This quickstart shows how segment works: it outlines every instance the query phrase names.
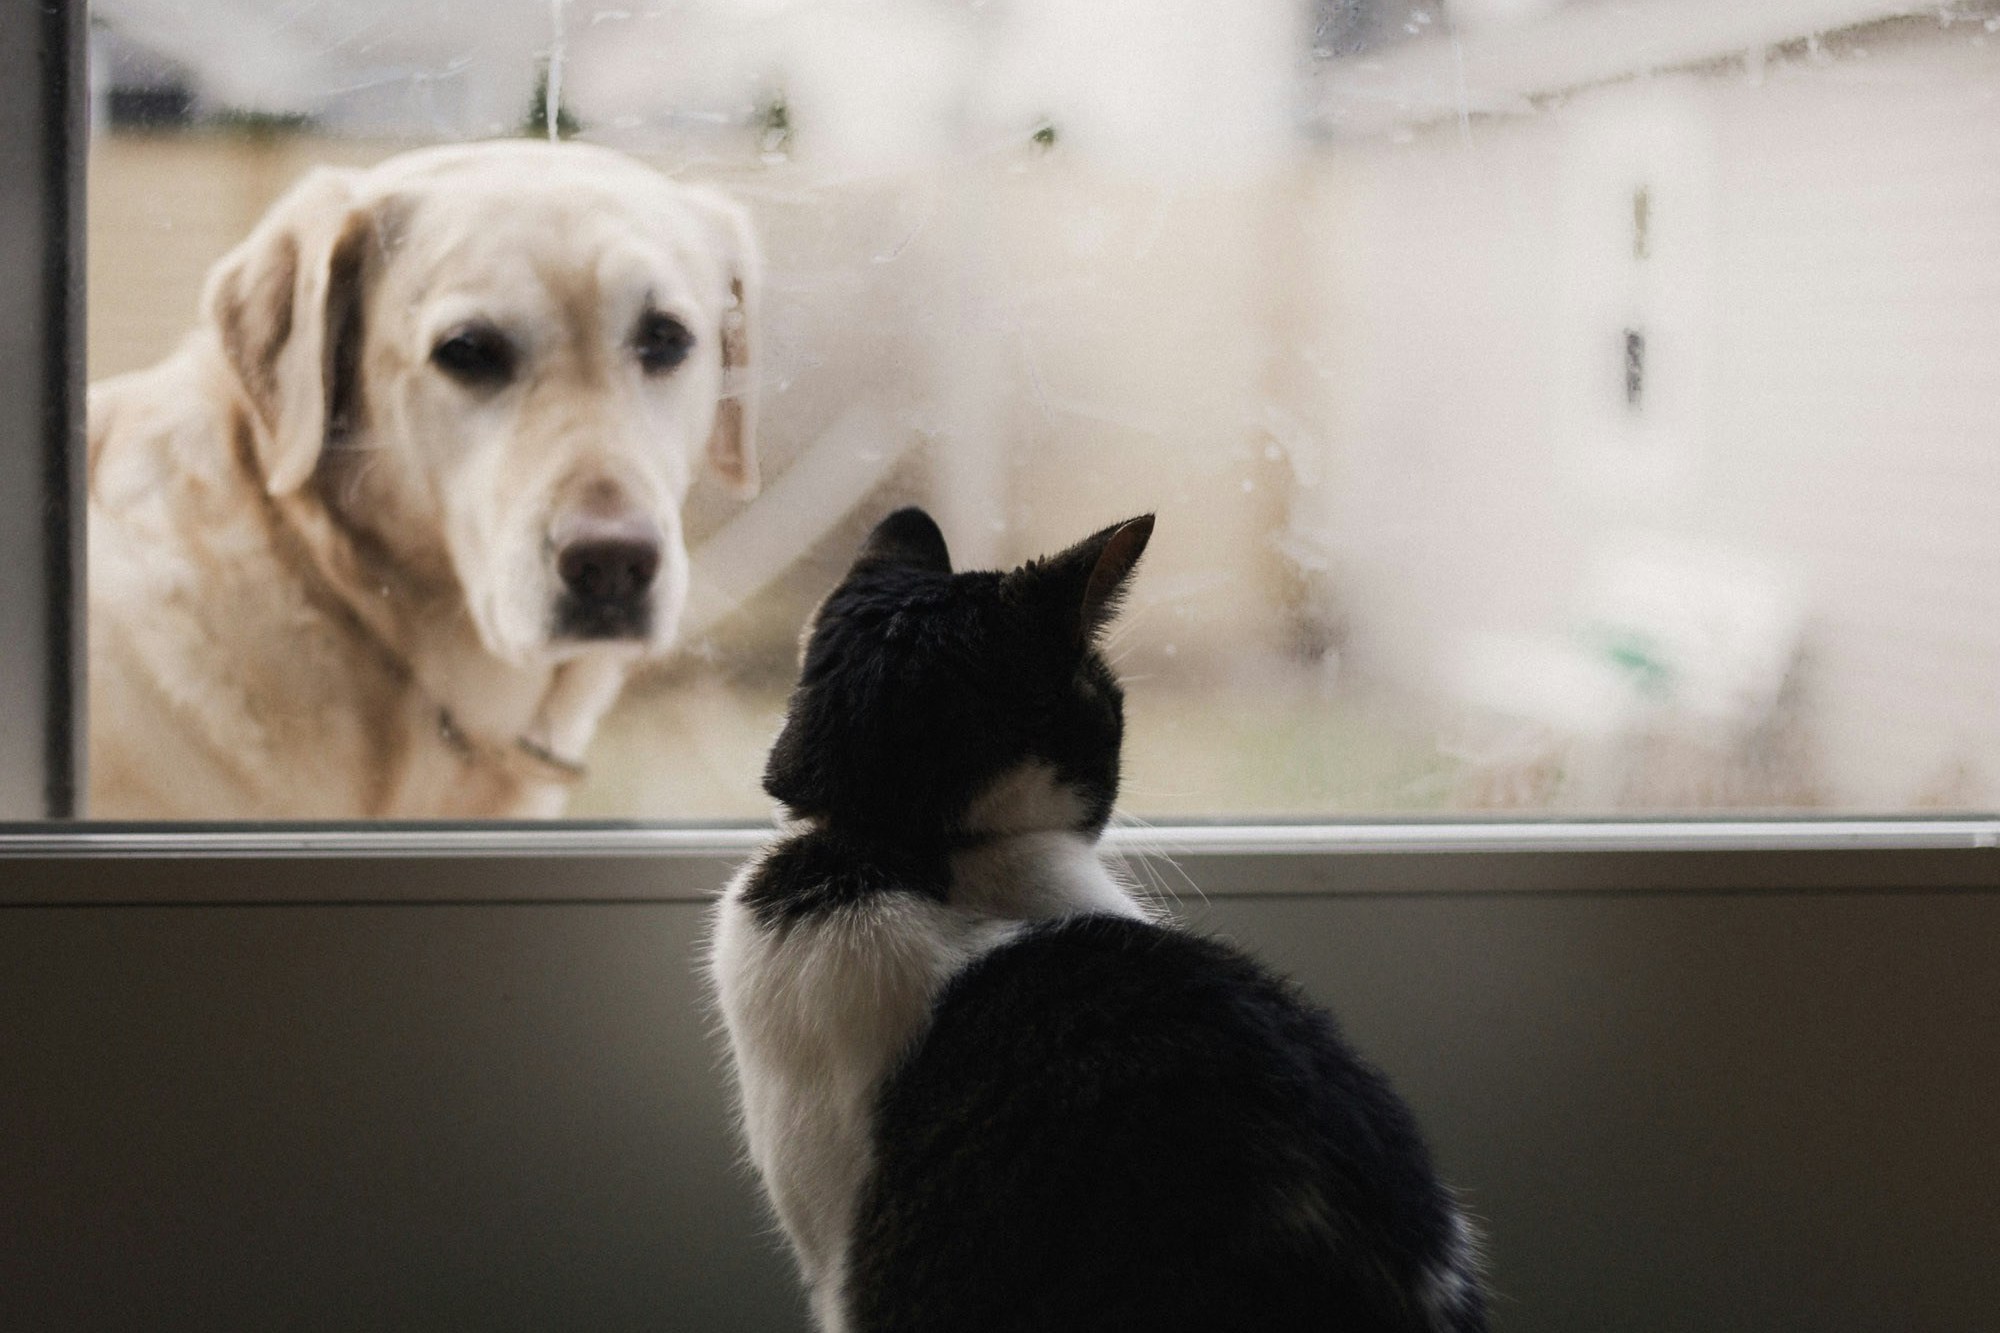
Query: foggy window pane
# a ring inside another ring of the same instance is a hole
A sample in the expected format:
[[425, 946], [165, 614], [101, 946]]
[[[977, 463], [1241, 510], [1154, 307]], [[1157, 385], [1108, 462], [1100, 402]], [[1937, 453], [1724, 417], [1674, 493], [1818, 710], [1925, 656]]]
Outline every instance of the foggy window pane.
[[[1142, 817], [1336, 817], [1451, 812], [1909, 811], [1992, 807], [2000, 796], [2000, 489], [1989, 389], [2000, 361], [2000, 5], [1754, 0], [100, 0], [94, 6], [90, 164], [90, 378], [144, 371], [198, 328], [205, 276], [312, 166], [367, 167], [423, 146], [506, 136], [613, 148], [741, 204], [763, 254], [749, 388], [762, 482], [754, 500], [700, 465], [674, 513], [692, 554], [673, 643], [634, 672], [579, 754], [565, 810], [579, 816], [762, 818], [764, 748], [774, 736], [802, 623], [887, 509], [920, 502], [938, 518], [962, 567], [1014, 563], [1108, 522], [1157, 510], [1159, 523], [1115, 647], [1129, 688], [1124, 808]], [[439, 352], [470, 384], [534, 350], [508, 329]], [[479, 746], [477, 665], [437, 689], [472, 692], [426, 743]], [[603, 538], [588, 577], [653, 578], [628, 531]], [[659, 365], [724, 328], [626, 324]], [[120, 472], [120, 504], [154, 481]]]

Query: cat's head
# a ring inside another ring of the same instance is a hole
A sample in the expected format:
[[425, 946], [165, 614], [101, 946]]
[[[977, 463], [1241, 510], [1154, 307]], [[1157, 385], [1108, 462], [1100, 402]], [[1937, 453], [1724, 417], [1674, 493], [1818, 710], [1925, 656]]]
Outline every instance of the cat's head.
[[808, 632], [800, 679], [765, 770], [764, 789], [796, 815], [876, 838], [933, 842], [992, 834], [1066, 829], [1095, 834], [1104, 827], [1116, 799], [1123, 724], [1123, 693], [1099, 651], [1100, 636], [1113, 617], [1154, 525], [1151, 514], [1113, 525], [1058, 553], [1007, 572], [953, 572], [943, 533], [923, 510], [906, 507], [877, 525], [847, 575], [821, 605]]

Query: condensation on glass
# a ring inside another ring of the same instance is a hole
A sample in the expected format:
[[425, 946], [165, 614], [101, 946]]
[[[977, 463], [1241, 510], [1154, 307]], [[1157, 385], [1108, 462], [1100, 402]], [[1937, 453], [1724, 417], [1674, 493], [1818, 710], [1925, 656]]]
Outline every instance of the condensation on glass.
[[696, 592], [679, 651], [632, 685], [598, 738], [572, 814], [711, 819], [763, 815], [757, 777], [793, 665], [798, 627], [873, 517], [904, 501], [931, 507], [965, 565], [1018, 560], [1136, 511], [1157, 510], [1160, 527], [1113, 651], [1130, 687], [1127, 808], [1141, 816], [1331, 816], [1397, 813], [1968, 810], [2000, 804], [2000, 455], [1992, 424], [2000, 310], [2000, 6], [1866, 0], [1001, 0], [792, 3], [787, 0], [334, 0], [263, 8], [222, 0], [101, 0], [94, 6], [89, 329], [93, 379], [149, 365], [188, 329], [203, 273], [309, 163], [366, 163], [421, 142], [565, 132], [728, 190], [754, 212], [770, 270], [761, 389], [765, 493], [746, 508], [703, 486], [691, 498]]

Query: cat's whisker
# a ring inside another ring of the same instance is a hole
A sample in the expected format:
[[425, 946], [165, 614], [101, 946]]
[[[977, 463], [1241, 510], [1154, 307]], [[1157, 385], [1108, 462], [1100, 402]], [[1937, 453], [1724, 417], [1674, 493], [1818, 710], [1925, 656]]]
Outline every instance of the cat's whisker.
[[1185, 909], [1187, 904], [1186, 899], [1160, 869], [1155, 865], [1155, 861], [1160, 858], [1154, 853], [1148, 852], [1142, 857], [1148, 876], [1156, 886], [1160, 896], [1171, 901], [1177, 909]]
[[1098, 645], [1098, 650], [1108, 663], [1115, 667], [1140, 645], [1143, 640], [1136, 636], [1134, 626], [1120, 625], [1101, 640]]
[[[1120, 847], [1112, 853], [1123, 873], [1123, 877], [1135, 891], [1160, 902], [1180, 906], [1181, 900], [1150, 863], [1150, 858], [1141, 852], [1129, 853]], [[1114, 814], [1114, 820], [1121, 817]]]
[[[1099, 843], [1100, 853], [1112, 859], [1120, 866], [1124, 868], [1130, 878], [1136, 879], [1140, 872], [1134, 866], [1135, 856], [1124, 844], [1114, 847]], [[1108, 822], [1109, 826], [1121, 828], [1128, 827], [1128, 817], [1122, 810], [1114, 809]]]
[[1138, 638], [1136, 632], [1138, 626], [1127, 624], [1119, 624], [1101, 643], [1100, 650], [1108, 659], [1115, 660], [1122, 657], [1137, 646]]
[[[1148, 864], [1155, 859], [1162, 861], [1178, 876], [1206, 907], [1210, 901], [1200, 886], [1167, 850], [1164, 839], [1149, 839], [1150, 845], [1144, 849], [1144, 859]], [[1143, 833], [1158, 833], [1153, 823], [1135, 814], [1119, 811], [1115, 816], [1124, 827], [1137, 830]], [[1169, 890], [1177, 903], [1183, 901], [1178, 893]]]
[[1115, 661], [1122, 650], [1128, 648], [1133, 632], [1133, 625], [1120, 623], [1099, 641], [1099, 651], [1109, 660]]
[[[1179, 897], [1151, 863], [1151, 858], [1143, 847], [1120, 847], [1115, 853], [1127, 876], [1139, 891], [1164, 904], [1170, 903], [1176, 907], [1182, 905]], [[1114, 814], [1114, 821], [1125, 827], [1131, 827], [1124, 822], [1128, 817]]]
[[1158, 808], [1161, 804], [1170, 802], [1189, 803], [1205, 808], [1215, 805], [1213, 793], [1201, 789], [1168, 787], [1149, 782], [1142, 788], [1136, 787], [1124, 794], [1140, 797], [1139, 803]]

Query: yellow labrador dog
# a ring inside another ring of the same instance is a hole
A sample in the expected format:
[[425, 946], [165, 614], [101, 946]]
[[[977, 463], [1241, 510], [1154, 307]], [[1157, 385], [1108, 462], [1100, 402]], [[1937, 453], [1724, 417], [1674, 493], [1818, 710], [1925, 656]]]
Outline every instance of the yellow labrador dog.
[[760, 268], [754, 238], [738, 207], [600, 148], [512, 141], [418, 151], [364, 171], [318, 170], [303, 179], [208, 277], [200, 328], [164, 363], [96, 386], [89, 401], [90, 812], [97, 817], [181, 818], [541, 816], [559, 812], [587, 742], [635, 663], [672, 643], [689, 576], [679, 508], [703, 461], [747, 497], [756, 489], [750, 368]]

